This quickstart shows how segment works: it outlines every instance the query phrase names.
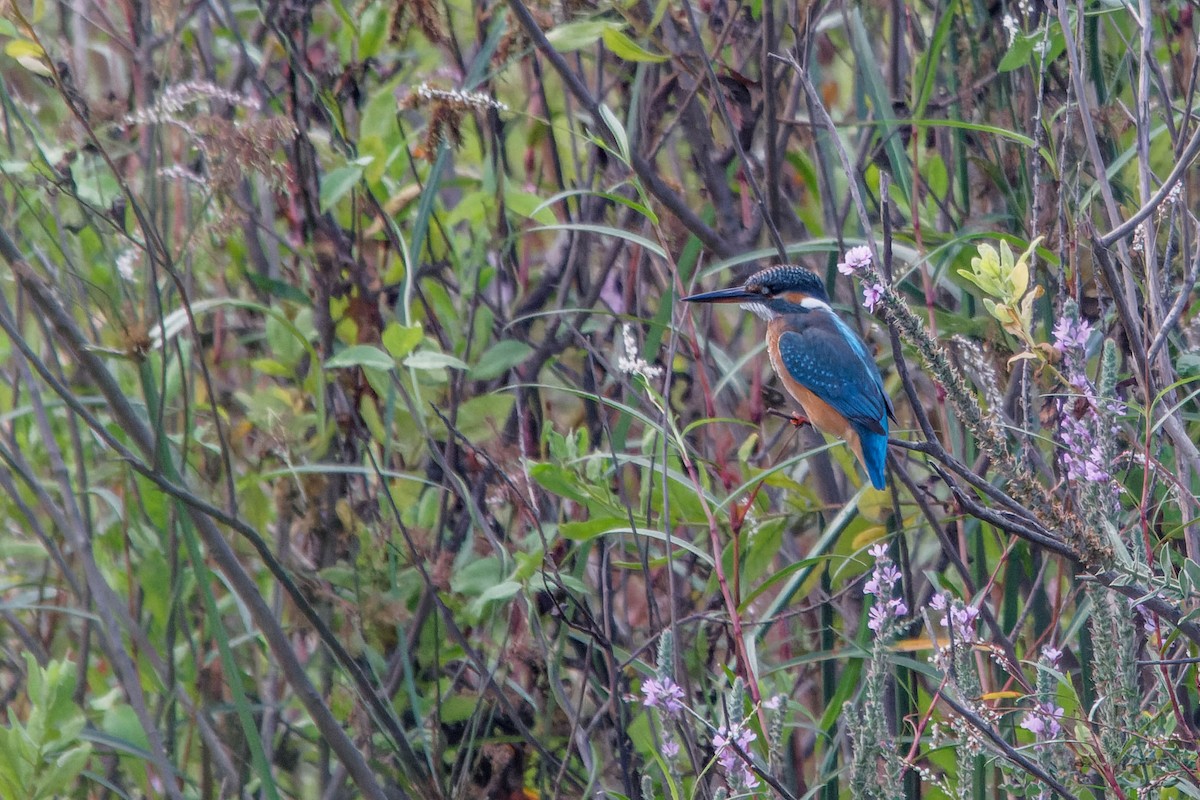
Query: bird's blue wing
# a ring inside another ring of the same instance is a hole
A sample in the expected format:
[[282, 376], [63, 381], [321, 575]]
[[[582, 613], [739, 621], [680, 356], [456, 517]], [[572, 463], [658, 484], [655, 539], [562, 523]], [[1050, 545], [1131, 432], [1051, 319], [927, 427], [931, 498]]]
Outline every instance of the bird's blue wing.
[[815, 324], [809, 324], [797, 331], [784, 331], [778, 338], [779, 353], [783, 364], [793, 378], [857, 427], [879, 434], [887, 434], [887, 418], [892, 410], [877, 368], [861, 341], [838, 320], [830, 318]]

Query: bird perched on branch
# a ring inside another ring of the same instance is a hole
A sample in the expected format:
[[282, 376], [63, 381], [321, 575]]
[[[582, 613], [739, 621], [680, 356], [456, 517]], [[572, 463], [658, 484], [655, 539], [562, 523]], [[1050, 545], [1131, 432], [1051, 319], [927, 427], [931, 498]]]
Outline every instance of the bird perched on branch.
[[736, 303], [767, 321], [767, 348], [773, 368], [789, 393], [801, 405], [805, 416], [792, 419], [797, 426], [810, 422], [820, 430], [845, 440], [866, 470], [873, 486], [878, 490], [886, 487], [885, 469], [888, 437], [888, 418], [896, 419], [877, 367], [860, 337], [832, 309], [824, 285], [813, 272], [795, 265], [781, 265], [762, 270], [749, 277], [743, 285], [685, 297], [684, 301], [696, 303]]

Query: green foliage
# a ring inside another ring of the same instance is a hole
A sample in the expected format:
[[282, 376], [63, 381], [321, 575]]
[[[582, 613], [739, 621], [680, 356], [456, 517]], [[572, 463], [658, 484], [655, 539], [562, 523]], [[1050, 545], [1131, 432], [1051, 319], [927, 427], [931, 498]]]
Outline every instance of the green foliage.
[[999, 321], [1004, 329], [1020, 340], [1028, 347], [1033, 345], [1032, 322], [1033, 304], [1043, 293], [1042, 286], [1035, 286], [1030, 290], [1030, 260], [1041, 238], [1030, 243], [1020, 257], [1015, 259], [1007, 241], [1001, 241], [999, 251], [988, 244], [980, 244], [978, 248], [979, 256], [971, 258], [971, 271], [959, 269], [959, 274], [979, 287], [985, 295], [981, 300], [989, 313]]
[[77, 665], [69, 661], [52, 660], [42, 669], [31, 654], [25, 653], [27, 687], [24, 694], [29, 712], [23, 722], [11, 706], [8, 710], [8, 726], [0, 726], [0, 791], [6, 797], [18, 797], [41, 800], [59, 797], [79, 780], [92, 754], [92, 745], [81, 737], [87, 719], [74, 700]]

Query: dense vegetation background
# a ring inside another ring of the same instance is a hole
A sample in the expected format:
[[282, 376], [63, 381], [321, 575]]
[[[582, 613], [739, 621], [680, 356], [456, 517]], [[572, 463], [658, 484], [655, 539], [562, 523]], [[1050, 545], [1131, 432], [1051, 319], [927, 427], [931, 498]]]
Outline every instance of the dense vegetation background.
[[[1198, 318], [1196, 2], [829, 2], [426, 0], [279, 3], [7, 0], [0, 15], [0, 257], [0, 486], [3, 593], [0, 605], [0, 796], [7, 798], [782, 797], [1197, 797], [1200, 717]], [[761, 322], [734, 307], [687, 308], [678, 298], [787, 260], [824, 275], [835, 303], [876, 354], [896, 410], [887, 492], [871, 489], [847, 448], [782, 419], [793, 411], [763, 355]]]

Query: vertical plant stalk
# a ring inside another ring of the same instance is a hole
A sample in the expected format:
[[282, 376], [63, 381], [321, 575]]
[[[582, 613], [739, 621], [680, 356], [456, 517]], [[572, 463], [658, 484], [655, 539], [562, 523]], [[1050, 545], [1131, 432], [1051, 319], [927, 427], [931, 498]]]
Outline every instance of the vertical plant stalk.
[[1094, 678], [1097, 698], [1098, 736], [1101, 750], [1111, 771], [1120, 775], [1130, 732], [1138, 729], [1136, 718], [1139, 707], [1137, 685], [1135, 643], [1137, 638], [1131, 622], [1133, 610], [1127, 599], [1089, 583], [1085, 592], [1092, 605], [1089, 621], [1094, 649]]
[[856, 710], [849, 701], [844, 707], [846, 721], [859, 720], [856, 724], [847, 724], [846, 730], [852, 742], [852, 753], [849, 768], [849, 780], [850, 796], [856, 800], [898, 800], [903, 797], [902, 766], [887, 728], [885, 709], [888, 668], [888, 652], [884, 643], [877, 638], [873, 644], [860, 707]]

